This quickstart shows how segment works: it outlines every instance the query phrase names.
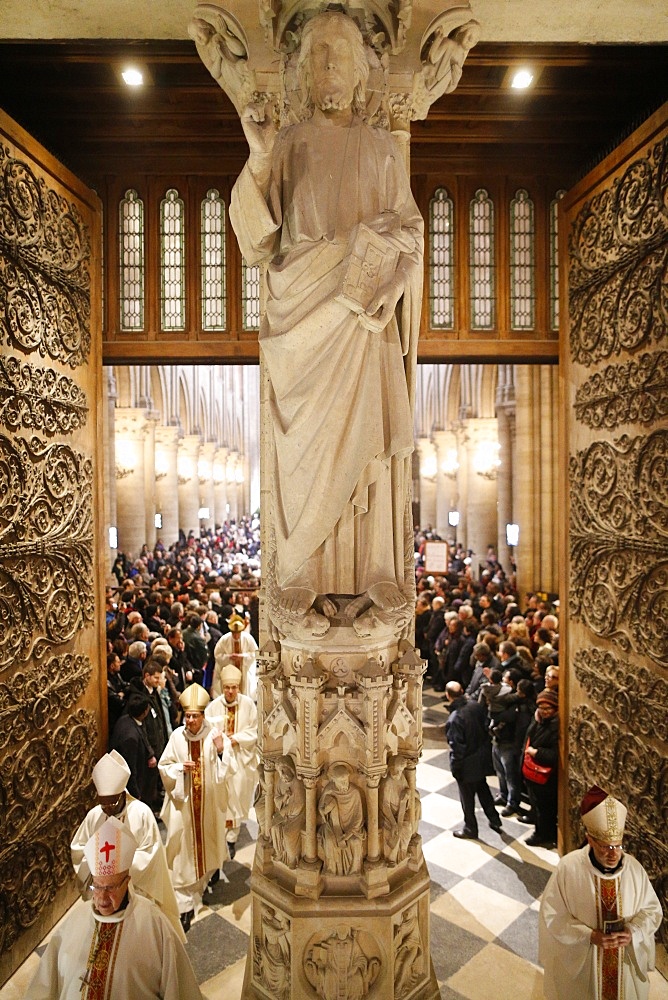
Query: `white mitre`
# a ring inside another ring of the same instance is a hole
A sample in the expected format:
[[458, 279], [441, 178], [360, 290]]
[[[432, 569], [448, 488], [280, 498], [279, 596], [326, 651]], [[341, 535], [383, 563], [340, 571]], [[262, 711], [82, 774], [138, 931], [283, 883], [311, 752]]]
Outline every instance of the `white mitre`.
[[110, 817], [99, 827], [86, 844], [84, 850], [84, 855], [94, 879], [105, 876], [114, 875], [129, 871], [138, 845], [135, 839], [126, 826], [114, 817]]
[[126, 788], [131, 772], [125, 760], [115, 749], [100, 758], [92, 771], [92, 778], [99, 796], [109, 796], [120, 795]]
[[591, 837], [603, 844], [620, 844], [623, 837], [627, 811], [626, 807], [618, 800], [609, 795], [593, 808], [582, 815], [582, 821], [587, 831]]

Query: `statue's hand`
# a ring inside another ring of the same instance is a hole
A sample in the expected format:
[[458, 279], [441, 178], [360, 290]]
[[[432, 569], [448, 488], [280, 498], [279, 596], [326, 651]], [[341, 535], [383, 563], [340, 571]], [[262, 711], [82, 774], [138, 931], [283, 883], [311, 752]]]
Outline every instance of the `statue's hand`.
[[385, 284], [371, 302], [364, 313], [360, 314], [359, 319], [362, 326], [371, 331], [376, 332], [384, 329], [394, 314], [397, 304], [403, 293], [403, 284], [395, 277], [391, 281]]
[[277, 130], [270, 109], [266, 104], [251, 103], [246, 106], [241, 116], [241, 123], [252, 155], [265, 156], [272, 151]]

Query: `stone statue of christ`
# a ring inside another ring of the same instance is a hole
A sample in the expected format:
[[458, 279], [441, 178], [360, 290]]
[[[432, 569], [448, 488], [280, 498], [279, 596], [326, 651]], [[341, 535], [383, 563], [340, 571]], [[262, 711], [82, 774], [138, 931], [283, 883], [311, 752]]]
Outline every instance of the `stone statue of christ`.
[[[311, 119], [278, 130], [262, 105], [250, 104], [241, 117], [251, 154], [232, 192], [230, 217], [246, 262], [267, 264], [267, 301], [260, 331], [261, 356], [270, 381], [273, 584], [275, 594], [272, 618], [310, 616], [319, 635], [326, 631], [343, 595], [349, 598], [346, 612], [362, 635], [370, 612], [400, 613], [412, 607], [413, 566], [406, 554], [412, 535], [410, 508], [411, 454], [413, 449], [412, 394], [422, 290], [423, 221], [412, 196], [399, 145], [393, 134], [364, 122], [364, 94], [369, 68], [361, 32], [349, 16], [334, 11], [314, 16], [304, 27], [298, 69], [313, 108]], [[367, 305], [356, 310], [341, 301], [341, 287], [350, 271], [351, 249], [360, 233], [371, 229], [376, 254], [386, 254], [383, 279]]]

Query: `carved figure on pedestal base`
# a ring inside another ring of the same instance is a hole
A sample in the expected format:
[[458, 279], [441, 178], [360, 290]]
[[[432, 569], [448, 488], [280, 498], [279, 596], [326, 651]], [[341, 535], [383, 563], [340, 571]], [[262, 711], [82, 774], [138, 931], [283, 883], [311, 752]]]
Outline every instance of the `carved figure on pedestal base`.
[[362, 796], [358, 788], [350, 783], [350, 770], [347, 764], [339, 763], [331, 766], [328, 773], [331, 779], [325, 787], [318, 806], [322, 822], [318, 829], [318, 853], [323, 862], [324, 870], [333, 874], [344, 875], [361, 872], [366, 836]]
[[305, 794], [304, 787], [297, 775], [294, 764], [290, 757], [284, 756], [276, 763], [276, 770], [279, 778], [274, 790], [274, 798], [275, 810], [270, 832], [275, 858], [291, 868], [296, 868], [301, 856], [301, 845], [305, 806]]

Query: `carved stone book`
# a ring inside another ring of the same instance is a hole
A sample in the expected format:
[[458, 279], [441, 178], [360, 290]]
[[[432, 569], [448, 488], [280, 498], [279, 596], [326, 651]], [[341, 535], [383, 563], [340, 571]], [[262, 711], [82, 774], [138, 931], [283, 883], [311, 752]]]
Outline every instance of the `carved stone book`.
[[355, 228], [351, 237], [347, 263], [341, 289], [336, 300], [358, 314], [365, 312], [380, 288], [393, 278], [398, 263], [399, 251], [392, 248], [382, 236], [376, 233], [363, 223], [359, 223]]

